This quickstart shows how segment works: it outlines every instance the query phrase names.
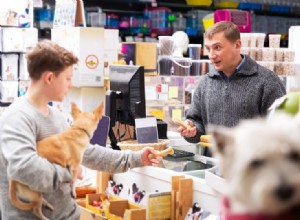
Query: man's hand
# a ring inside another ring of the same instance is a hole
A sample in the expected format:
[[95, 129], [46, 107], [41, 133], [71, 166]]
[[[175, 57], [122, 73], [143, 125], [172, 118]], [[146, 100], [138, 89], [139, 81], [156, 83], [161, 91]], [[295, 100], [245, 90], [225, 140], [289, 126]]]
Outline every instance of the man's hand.
[[181, 136], [186, 137], [194, 137], [196, 134], [196, 128], [193, 122], [189, 120], [185, 120], [183, 123], [187, 126], [179, 126], [177, 130], [181, 135]]

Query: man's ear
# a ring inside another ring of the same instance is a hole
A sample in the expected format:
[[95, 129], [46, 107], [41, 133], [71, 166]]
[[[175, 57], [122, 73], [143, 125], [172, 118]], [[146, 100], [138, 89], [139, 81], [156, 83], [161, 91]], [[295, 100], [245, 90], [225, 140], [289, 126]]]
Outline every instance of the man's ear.
[[235, 43], [236, 49], [241, 49], [242, 45], [241, 41], [239, 38]]
[[54, 75], [53, 72], [49, 71], [45, 71], [47, 72], [43, 73], [43, 77], [44, 81], [46, 84], [50, 84], [53, 79]]

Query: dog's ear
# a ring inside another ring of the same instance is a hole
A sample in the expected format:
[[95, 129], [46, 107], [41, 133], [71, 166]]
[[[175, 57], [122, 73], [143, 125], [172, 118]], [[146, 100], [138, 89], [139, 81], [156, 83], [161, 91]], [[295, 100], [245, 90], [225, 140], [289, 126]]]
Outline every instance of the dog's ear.
[[78, 115], [79, 113], [80, 115], [81, 111], [75, 103], [71, 103], [71, 113], [73, 118], [76, 118]]
[[213, 152], [216, 153], [223, 155], [225, 154], [227, 149], [226, 148], [233, 143], [233, 136], [232, 136], [230, 128], [222, 127], [224, 126], [209, 125], [207, 129], [209, 134], [212, 136], [212, 142]]
[[101, 103], [93, 112], [97, 119], [98, 120], [102, 117], [104, 104], [102, 101]]

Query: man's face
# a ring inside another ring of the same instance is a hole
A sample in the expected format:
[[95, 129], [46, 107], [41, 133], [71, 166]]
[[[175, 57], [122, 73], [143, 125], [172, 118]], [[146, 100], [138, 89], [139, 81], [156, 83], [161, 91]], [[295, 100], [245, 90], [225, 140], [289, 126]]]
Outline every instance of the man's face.
[[212, 63], [217, 71], [221, 71], [225, 73], [226, 75], [230, 75], [234, 70], [239, 63], [241, 58], [240, 52], [241, 46], [241, 42], [242, 41], [238, 40], [234, 42], [231, 42], [225, 38], [224, 33], [224, 32], [214, 34], [211, 38], [205, 38], [205, 48], [207, 49], [209, 58]]

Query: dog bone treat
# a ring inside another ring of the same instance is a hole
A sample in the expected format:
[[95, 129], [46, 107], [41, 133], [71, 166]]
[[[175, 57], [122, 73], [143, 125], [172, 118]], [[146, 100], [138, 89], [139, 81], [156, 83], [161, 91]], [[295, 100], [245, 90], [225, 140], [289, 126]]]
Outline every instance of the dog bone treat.
[[159, 156], [164, 157], [170, 154], [174, 154], [174, 151], [172, 147], [168, 147], [167, 149], [160, 151], [158, 151], [153, 154], [149, 154], [149, 159], [153, 158], [155, 155], [155, 157]]
[[200, 138], [200, 145], [205, 147], [209, 147], [211, 146], [211, 142], [212, 136], [210, 135], [201, 135]]
[[200, 138], [200, 142], [204, 142], [208, 143], [211, 142], [212, 136], [210, 135], [201, 135]]
[[184, 123], [184, 122], [177, 118], [174, 118], [173, 121], [176, 125], [181, 126], [186, 129], [188, 128], [188, 125]]

